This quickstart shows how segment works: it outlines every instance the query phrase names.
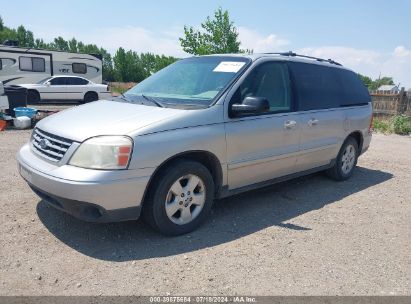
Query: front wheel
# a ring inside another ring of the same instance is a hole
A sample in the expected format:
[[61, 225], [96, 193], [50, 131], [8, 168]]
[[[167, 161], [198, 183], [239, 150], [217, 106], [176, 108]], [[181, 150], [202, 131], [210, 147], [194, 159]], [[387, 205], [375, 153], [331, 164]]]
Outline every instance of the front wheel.
[[332, 178], [339, 181], [347, 180], [352, 175], [358, 160], [359, 150], [357, 142], [354, 138], [348, 137], [341, 148], [336, 160], [334, 166], [327, 171], [327, 174]]
[[37, 91], [31, 90], [29, 90], [27, 94], [27, 103], [31, 104], [35, 104], [39, 102], [40, 102], [40, 95]]
[[147, 200], [144, 204], [143, 208], [145, 220], [156, 230], [166, 235], [180, 235], [190, 232], [198, 227], [208, 217], [214, 198], [214, 183], [211, 175], [207, 168], [198, 162], [190, 161], [180, 161], [162, 170], [155, 179]]

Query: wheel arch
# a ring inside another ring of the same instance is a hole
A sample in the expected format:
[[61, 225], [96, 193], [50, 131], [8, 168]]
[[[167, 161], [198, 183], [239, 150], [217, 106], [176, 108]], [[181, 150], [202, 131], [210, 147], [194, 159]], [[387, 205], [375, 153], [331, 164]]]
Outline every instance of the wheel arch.
[[221, 164], [218, 158], [212, 153], [208, 151], [202, 150], [192, 150], [188, 151], [182, 152], [171, 157], [166, 160], [159, 166], [156, 169], [152, 175], [145, 190], [142, 201], [143, 205], [147, 197], [155, 183], [156, 177], [158, 177], [161, 172], [175, 163], [181, 160], [187, 160], [196, 161], [200, 163], [206, 167], [210, 172], [213, 178], [215, 186], [215, 197], [221, 191], [223, 180], [223, 172]]
[[37, 94], [38, 100], [41, 100], [41, 96], [39, 91], [37, 89], [31, 88], [29, 89], [27, 89], [27, 94], [30, 92]]
[[90, 90], [85, 93], [83, 98], [84, 98], [88, 95], [86, 94], [94, 94], [98, 97], [99, 96], [97, 92], [92, 90]]
[[362, 134], [359, 130], [352, 132], [348, 135], [346, 139], [350, 137], [354, 138], [356, 141], [358, 145], [358, 153], [361, 154], [364, 139]]

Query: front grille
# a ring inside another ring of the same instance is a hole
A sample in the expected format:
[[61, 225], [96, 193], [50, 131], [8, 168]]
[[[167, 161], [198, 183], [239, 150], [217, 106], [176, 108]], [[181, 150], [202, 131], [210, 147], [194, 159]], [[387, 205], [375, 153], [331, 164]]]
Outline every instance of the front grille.
[[41, 155], [43, 157], [49, 160], [56, 162], [60, 161], [64, 156], [67, 151], [70, 147], [72, 145], [73, 141], [57, 136], [41, 130], [37, 128], [35, 128], [32, 135], [32, 144], [34, 151]]

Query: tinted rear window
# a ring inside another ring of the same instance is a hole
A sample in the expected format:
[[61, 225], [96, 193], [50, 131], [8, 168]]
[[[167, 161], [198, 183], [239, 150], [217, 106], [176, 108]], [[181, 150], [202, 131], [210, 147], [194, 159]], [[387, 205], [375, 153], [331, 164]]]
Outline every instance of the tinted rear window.
[[335, 69], [340, 79], [341, 84], [343, 93], [341, 100], [341, 105], [344, 106], [357, 105], [366, 103], [371, 102], [371, 98], [367, 89], [360, 79], [358, 75], [351, 71], [347, 70], [339, 69]]
[[69, 78], [68, 79], [68, 85], [84, 85], [88, 84], [88, 81], [82, 78], [71, 77]]
[[357, 75], [350, 71], [342, 69], [313, 64], [304, 63], [290, 62], [290, 68], [292, 73], [299, 109], [300, 111], [331, 108], [368, 103], [370, 101], [370, 97], [366, 88], [362, 83]]
[[337, 76], [332, 68], [311, 64], [291, 62], [290, 66], [294, 81], [299, 108], [299, 111], [331, 108], [340, 107], [341, 87]]

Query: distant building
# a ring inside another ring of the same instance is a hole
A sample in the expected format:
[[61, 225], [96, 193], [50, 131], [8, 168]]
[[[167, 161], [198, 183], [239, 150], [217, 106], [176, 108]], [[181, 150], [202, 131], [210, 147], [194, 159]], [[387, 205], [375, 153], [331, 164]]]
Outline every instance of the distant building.
[[387, 93], [398, 94], [400, 91], [399, 87], [396, 85], [381, 85], [377, 90], [378, 93]]

